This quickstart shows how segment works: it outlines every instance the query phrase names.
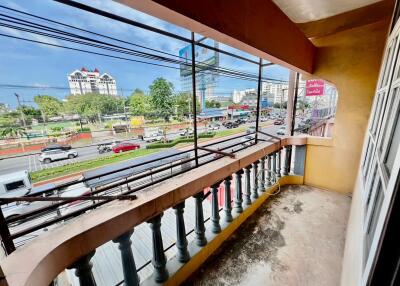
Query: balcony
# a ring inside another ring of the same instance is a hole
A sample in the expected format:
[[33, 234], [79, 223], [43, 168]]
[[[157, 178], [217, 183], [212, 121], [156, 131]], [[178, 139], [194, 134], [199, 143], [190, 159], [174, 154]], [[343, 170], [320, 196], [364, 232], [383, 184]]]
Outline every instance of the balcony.
[[[48, 285], [54, 281], [61, 284], [72, 271], [65, 269], [75, 269], [77, 285], [132, 285], [162, 283], [176, 285], [193, 278], [196, 283], [217, 276], [221, 279], [232, 271], [231, 262], [237, 260], [239, 269], [261, 269], [256, 265], [270, 262], [271, 277], [282, 277], [291, 280], [304, 271], [310, 274], [304, 279], [320, 281], [323, 276], [337, 282], [340, 271], [345, 226], [349, 205], [349, 197], [302, 185], [309, 139], [305, 137], [290, 137], [277, 141], [260, 143], [236, 153], [235, 158], [224, 157], [137, 192], [135, 200], [113, 201], [51, 229], [12, 253], [2, 261], [1, 265], [9, 285]], [[152, 246], [150, 263], [138, 265], [138, 253], [135, 232], [147, 227]], [[171, 217], [171, 208], [175, 215], [174, 227], [175, 237], [171, 240], [168, 232], [162, 227], [167, 216]], [[116, 276], [112, 273], [114, 269], [99, 268], [99, 259], [112, 262], [120, 272]], [[288, 265], [277, 262], [279, 250], [286, 259]], [[285, 269], [294, 269], [294, 276], [281, 276]], [[119, 252], [109, 250], [111, 243], [119, 248]], [[237, 256], [232, 261], [228, 255]], [[198, 269], [206, 262], [204, 270]], [[239, 248], [241, 255], [234, 255]], [[201, 270], [201, 275], [193, 274]], [[256, 274], [250, 279], [258, 279]], [[112, 281], [108, 277], [118, 277]]]

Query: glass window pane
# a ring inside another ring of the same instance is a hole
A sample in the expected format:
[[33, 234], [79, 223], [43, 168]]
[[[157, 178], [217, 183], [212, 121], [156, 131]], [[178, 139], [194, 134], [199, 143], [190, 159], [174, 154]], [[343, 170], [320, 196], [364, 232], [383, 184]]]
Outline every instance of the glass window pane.
[[390, 137], [389, 150], [387, 154], [386, 155], [384, 162], [388, 173], [390, 174], [390, 173], [392, 169], [397, 151], [399, 145], [400, 139], [400, 118], [399, 113], [397, 113], [395, 122], [393, 135]]
[[375, 199], [371, 216], [367, 231], [366, 240], [366, 249], [367, 257], [372, 243], [372, 242], [375, 232], [379, 216], [383, 201], [384, 197], [382, 186], [381, 182], [379, 182], [378, 188], [375, 197]]

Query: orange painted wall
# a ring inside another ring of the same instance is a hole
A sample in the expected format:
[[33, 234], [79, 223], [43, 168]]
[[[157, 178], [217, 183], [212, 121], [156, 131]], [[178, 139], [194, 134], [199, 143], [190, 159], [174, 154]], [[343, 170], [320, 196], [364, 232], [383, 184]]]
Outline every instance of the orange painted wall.
[[388, 31], [389, 19], [386, 20], [340, 32], [336, 34], [314, 39], [313, 42], [318, 48], [314, 75], [336, 84], [338, 91], [338, 102], [333, 139], [324, 139], [324, 144], [317, 143], [308, 147], [306, 160], [305, 183], [310, 185], [340, 192], [348, 193], [353, 191], [359, 165], [364, 136], [374, 95], [384, 47]]

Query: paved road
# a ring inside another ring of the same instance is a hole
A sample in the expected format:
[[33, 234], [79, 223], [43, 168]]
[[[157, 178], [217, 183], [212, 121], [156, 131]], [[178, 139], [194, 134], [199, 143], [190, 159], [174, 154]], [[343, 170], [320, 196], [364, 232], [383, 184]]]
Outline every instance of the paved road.
[[[63, 165], [80, 161], [88, 160], [104, 156], [110, 155], [110, 153], [98, 154], [97, 147], [95, 146], [90, 146], [86, 147], [81, 147], [76, 149], [78, 152], [79, 156], [76, 158], [58, 161], [53, 162], [48, 164], [41, 163], [38, 159], [39, 154], [33, 154], [20, 157], [5, 159], [0, 159], [0, 175], [8, 174], [16, 171], [27, 170], [30, 172], [45, 169], [51, 168]], [[276, 130], [281, 126], [276, 126], [272, 125], [262, 129], [264, 131], [276, 135]], [[130, 142], [139, 143], [143, 149], [147, 143], [139, 139], [131, 139]], [[168, 139], [174, 139], [180, 136], [178, 133], [174, 132], [167, 135]], [[199, 127], [198, 131], [202, 131], [205, 128]], [[243, 125], [248, 126], [254, 125], [254, 123]], [[227, 129], [225, 127], [221, 126], [221, 130]]]

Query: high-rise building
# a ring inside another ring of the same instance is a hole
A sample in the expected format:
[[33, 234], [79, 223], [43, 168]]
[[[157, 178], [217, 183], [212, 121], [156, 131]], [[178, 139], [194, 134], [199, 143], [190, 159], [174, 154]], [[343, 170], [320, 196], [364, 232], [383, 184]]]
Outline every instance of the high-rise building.
[[262, 83], [262, 93], [267, 95], [269, 102], [273, 103], [277, 103], [286, 102], [288, 99], [288, 86], [287, 84], [277, 83], [266, 82]]
[[96, 67], [92, 72], [84, 67], [80, 70], [76, 70], [68, 75], [68, 80], [71, 94], [75, 95], [78, 94], [95, 93], [113, 95], [117, 95], [117, 88], [115, 79], [110, 75], [106, 73], [100, 74], [99, 70]]
[[245, 96], [252, 95], [257, 93], [257, 90], [253, 88], [249, 89], [243, 90], [234, 90], [232, 96], [232, 101], [237, 104], [238, 103], [240, 103]]

